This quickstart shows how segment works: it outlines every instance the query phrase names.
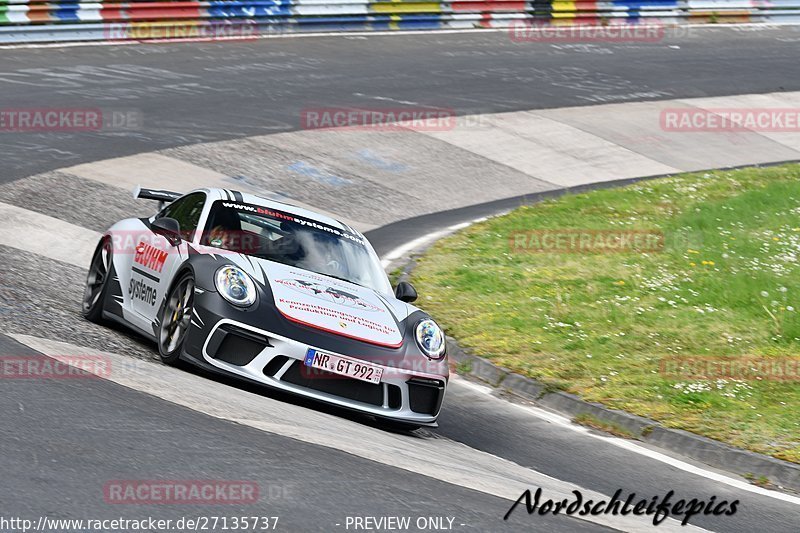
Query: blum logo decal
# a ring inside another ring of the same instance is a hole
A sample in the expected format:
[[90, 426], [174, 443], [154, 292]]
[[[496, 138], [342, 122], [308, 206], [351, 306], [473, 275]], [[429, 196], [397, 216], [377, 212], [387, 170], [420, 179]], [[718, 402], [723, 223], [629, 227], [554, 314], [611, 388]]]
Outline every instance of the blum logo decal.
[[167, 253], [151, 245], [141, 242], [137, 246], [134, 261], [156, 272], [161, 272], [167, 257]]

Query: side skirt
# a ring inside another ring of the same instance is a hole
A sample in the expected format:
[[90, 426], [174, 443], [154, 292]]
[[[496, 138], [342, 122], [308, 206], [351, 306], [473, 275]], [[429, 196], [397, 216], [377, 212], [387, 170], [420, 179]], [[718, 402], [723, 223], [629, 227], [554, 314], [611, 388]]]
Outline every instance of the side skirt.
[[102, 316], [104, 318], [122, 325], [140, 334], [155, 343], [157, 343], [157, 338], [152, 331], [148, 332], [147, 330], [142, 329], [131, 323], [127, 321], [122, 317], [108, 311], [104, 310]]

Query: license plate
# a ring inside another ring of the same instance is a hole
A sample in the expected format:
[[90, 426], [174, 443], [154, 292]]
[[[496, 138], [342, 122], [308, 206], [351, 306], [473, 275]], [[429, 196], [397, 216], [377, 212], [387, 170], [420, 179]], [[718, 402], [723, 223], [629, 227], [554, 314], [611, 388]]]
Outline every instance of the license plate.
[[311, 349], [309, 349], [304, 361], [305, 366], [322, 370], [332, 373], [368, 382], [375, 384], [379, 383], [382, 376], [383, 368], [363, 361], [348, 357], [326, 353]]

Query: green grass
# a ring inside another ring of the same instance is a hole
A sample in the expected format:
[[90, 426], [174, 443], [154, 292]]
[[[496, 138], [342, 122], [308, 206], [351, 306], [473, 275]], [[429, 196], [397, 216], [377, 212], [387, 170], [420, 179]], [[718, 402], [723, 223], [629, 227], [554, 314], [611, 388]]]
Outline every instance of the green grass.
[[771, 483], [767, 477], [762, 475], [758, 476], [752, 473], [746, 473], [742, 476], [748, 480], [751, 484], [765, 488], [771, 487]]
[[[680, 428], [783, 459], [800, 463], [800, 385], [798, 381], [715, 379], [682, 379], [660, 372], [662, 361], [676, 357], [799, 357], [800, 342], [800, 165], [694, 174], [643, 182], [629, 187], [568, 196], [527, 207], [471, 227], [437, 243], [419, 261], [411, 279], [421, 296], [419, 302], [464, 346], [498, 364], [584, 398], [658, 420], [668, 427]], [[545, 229], [657, 230], [664, 233], [664, 249], [649, 253], [515, 253], [509, 246], [513, 232]]]
[[403, 268], [396, 268], [387, 274], [388, 275], [390, 282], [393, 287], [397, 285], [404, 272]]
[[629, 439], [635, 439], [636, 437], [633, 432], [612, 421], [604, 420], [587, 413], [583, 413], [574, 417], [572, 421], [575, 423], [603, 431], [616, 436]]

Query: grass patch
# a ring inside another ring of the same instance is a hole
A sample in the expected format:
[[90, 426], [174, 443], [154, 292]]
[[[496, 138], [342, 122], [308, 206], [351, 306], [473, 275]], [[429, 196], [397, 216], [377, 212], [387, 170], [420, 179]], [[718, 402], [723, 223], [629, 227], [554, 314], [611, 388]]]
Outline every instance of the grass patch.
[[635, 439], [636, 437], [633, 432], [614, 422], [601, 419], [590, 414], [584, 413], [574, 417], [572, 421], [578, 424], [600, 430], [619, 437], [630, 439]]
[[[784, 361], [800, 353], [800, 165], [787, 165], [686, 175], [644, 182], [623, 188], [567, 196], [516, 210], [508, 215], [487, 220], [438, 242], [419, 261], [411, 277], [421, 296], [419, 301], [461, 345], [497, 364], [583, 398], [658, 420], [668, 427], [683, 429], [789, 461], [800, 462], [800, 382], [795, 380], [686, 377], [665, 372], [679, 358], [754, 358]], [[510, 246], [516, 231], [638, 230], [663, 232], [663, 250], [647, 253], [516, 253]]]
[[392, 286], [395, 287], [400, 280], [404, 273], [404, 268], [398, 267], [388, 273], [388, 277]]
[[456, 363], [455, 368], [456, 374], [465, 375], [471, 373], [473, 365], [471, 360], [466, 360]]
[[762, 476], [757, 476], [752, 473], [747, 473], [742, 476], [746, 479], [752, 484], [764, 488], [771, 488], [772, 484], [769, 479], [765, 476], [761, 475]]

